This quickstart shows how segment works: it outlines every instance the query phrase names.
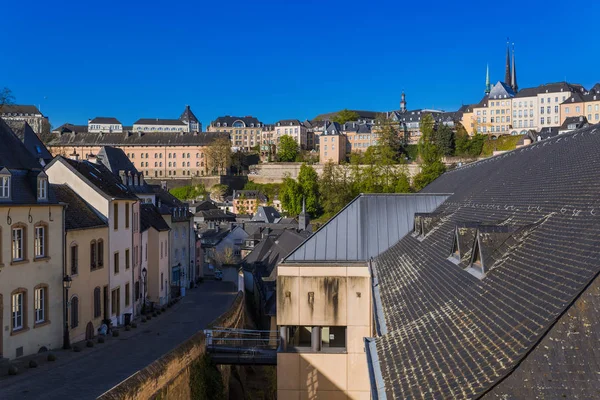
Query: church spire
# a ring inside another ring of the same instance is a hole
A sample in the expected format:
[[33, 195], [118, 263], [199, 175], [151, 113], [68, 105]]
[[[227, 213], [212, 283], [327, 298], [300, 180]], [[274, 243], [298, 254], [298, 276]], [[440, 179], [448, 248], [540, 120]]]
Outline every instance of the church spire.
[[516, 68], [515, 55], [514, 46], [514, 42], [512, 45], [512, 73], [511, 86], [515, 94], [518, 90], [517, 79]]
[[491, 89], [489, 73], [489, 63], [486, 67], [486, 76], [485, 93], [486, 95], [490, 93]]
[[401, 96], [400, 108], [400, 112], [406, 112], [406, 103], [405, 94], [403, 90]]
[[511, 86], [511, 76], [510, 55], [510, 47], [508, 37], [507, 39], [506, 60], [505, 78], [504, 83], [505, 83], [510, 86]]

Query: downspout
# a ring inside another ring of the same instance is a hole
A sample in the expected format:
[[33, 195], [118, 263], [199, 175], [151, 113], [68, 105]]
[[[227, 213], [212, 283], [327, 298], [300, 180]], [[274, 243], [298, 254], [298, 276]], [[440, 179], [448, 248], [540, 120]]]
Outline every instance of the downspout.
[[[134, 293], [130, 293], [130, 297], [133, 301], [132, 302], [132, 320], [136, 313], [136, 303], [139, 299], [134, 299], [135, 291], [135, 273], [136, 265], [132, 261], [132, 267], [131, 272], [133, 285], [131, 285], [130, 290]], [[132, 250], [131, 254], [138, 253], [135, 250], [134, 241], [135, 233], [136, 219], [131, 217], [131, 232], [132, 232], [131, 236]], [[138, 201], [134, 202], [131, 212], [133, 217], [136, 214], [133, 212], [135, 205], [139, 203], [139, 199]], [[135, 257], [136, 260], [139, 257]], [[138, 214], [139, 216], [139, 211]]]
[[[109, 250], [108, 265], [108, 294], [110, 301], [106, 302], [105, 298], [105, 304], [108, 303], [110, 305], [106, 311], [105, 320], [112, 320], [112, 314], [111, 310], [113, 306], [112, 301], [112, 293], [111, 274], [112, 272], [110, 268], [112, 259], [114, 263], [114, 257], [111, 257], [111, 229], [113, 229], [110, 222], [114, 223], [114, 216], [112, 222], [110, 217], [111, 209], [114, 209], [113, 205], [113, 201], [115, 201], [115, 198], [111, 198], [109, 201], [109, 208], [107, 213], [108, 225], [107, 246]], [[114, 271], [114, 265], [112, 265], [113, 269]], [[118, 326], [118, 319], [116, 324]]]
[[63, 203], [62, 214], [62, 221], [63, 243], [63, 250], [62, 248], [63, 256], [63, 277], [61, 277], [61, 283], [63, 299], [63, 313], [62, 311], [63, 319], [63, 329], [66, 329], [67, 325], [67, 302], [68, 302], [62, 280], [67, 274], [67, 252], [66, 248], [67, 244], [66, 219], [66, 210], [69, 204]]

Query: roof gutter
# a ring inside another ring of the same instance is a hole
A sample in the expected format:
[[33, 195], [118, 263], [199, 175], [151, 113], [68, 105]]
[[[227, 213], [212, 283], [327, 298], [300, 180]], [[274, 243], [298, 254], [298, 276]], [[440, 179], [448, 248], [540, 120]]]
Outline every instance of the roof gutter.
[[375, 260], [371, 258], [368, 263], [368, 264], [372, 279], [373, 310], [376, 330], [378, 336], [384, 335], [388, 333], [385, 317], [381, 300], [381, 296]]
[[371, 388], [371, 398], [374, 400], [387, 400], [387, 394], [386, 396], [385, 386], [382, 375], [378, 356], [376, 346], [375, 338], [364, 338], [365, 342], [365, 348], [369, 373], [370, 384]]

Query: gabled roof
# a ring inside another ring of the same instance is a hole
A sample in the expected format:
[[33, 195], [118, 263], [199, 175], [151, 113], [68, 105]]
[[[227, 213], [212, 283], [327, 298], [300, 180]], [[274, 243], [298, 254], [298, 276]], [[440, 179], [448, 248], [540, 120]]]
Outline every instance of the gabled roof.
[[261, 202], [265, 202], [269, 200], [267, 198], [264, 194], [257, 190], [234, 190], [233, 197], [233, 199], [258, 199], [260, 203]]
[[114, 174], [118, 175], [119, 171], [124, 171], [129, 172], [138, 173], [138, 171], [122, 149], [109, 146], [103, 146], [98, 153], [97, 157], [104, 166]]
[[91, 124], [121, 124], [121, 122], [117, 119], [113, 117], [96, 117], [89, 122]]
[[61, 163], [74, 173], [96, 189], [101, 194], [108, 199], [114, 198], [118, 199], [131, 200], [137, 199], [134, 193], [125, 185], [107, 168], [102, 164], [94, 163], [87, 161], [77, 161], [65, 158], [61, 156], [57, 156], [47, 165], [46, 169], [50, 168], [56, 163]]
[[33, 116], [34, 115], [43, 115], [35, 105], [3, 105], [0, 111], [0, 115], [10, 116], [13, 115]]
[[[455, 169], [444, 174], [423, 190], [423, 194], [445, 192], [454, 193], [434, 211], [440, 217], [427, 236], [419, 238], [408, 235], [376, 258], [373, 263], [386, 328], [374, 341], [376, 349], [371, 364], [373, 376], [380, 379], [387, 398], [479, 398], [487, 394], [492, 398], [596, 398], [598, 391], [596, 362], [600, 356], [599, 341], [600, 289], [600, 198], [600, 164], [595, 161], [600, 150], [600, 127], [590, 126]], [[535, 228], [515, 246], [494, 257], [494, 267], [481, 281], [448, 259], [456, 226], [466, 221], [499, 224], [515, 231], [533, 224]]]
[[180, 120], [184, 122], [199, 122], [199, 121], [195, 115], [191, 110], [190, 106], [186, 104], [186, 107], [184, 111], [181, 115], [179, 119]]
[[280, 120], [274, 125], [283, 127], [286, 126], [299, 126], [303, 124], [298, 120], [296, 119], [283, 119], [285, 120]]
[[256, 213], [252, 218], [252, 221], [260, 221], [268, 223], [274, 223], [278, 222], [281, 218], [280, 214], [274, 207], [270, 206], [259, 206]]
[[6, 122], [15, 134], [25, 146], [34, 158], [38, 159], [43, 159], [46, 163], [51, 161], [53, 157], [44, 144], [26, 121], [8, 120]]
[[[66, 123], [56, 128], [51, 132], [63, 134], [66, 133], [87, 133], [88, 131], [88, 126], [86, 125], [76, 125], [68, 123]], [[51, 136], [49, 140], [53, 139], [52, 138]]]
[[0, 119], [0, 170], [4, 167], [11, 169], [19, 169], [28, 170], [32, 169], [37, 170], [41, 170], [41, 166], [36, 159], [30, 152], [24, 144], [1, 117]]
[[152, 204], [145, 203], [140, 205], [140, 231], [143, 232], [147, 230], [151, 227], [160, 232], [170, 230], [170, 228], [166, 221], [163, 218], [157, 207]]
[[[580, 116], [567, 117], [561, 126], [561, 130], [568, 129], [578, 129], [587, 126], [588, 122], [587, 118], [582, 115]], [[571, 126], [575, 126], [574, 128]]]
[[232, 127], [234, 122], [238, 121], [242, 121], [246, 127], [253, 127], [251, 126], [258, 127], [263, 124], [255, 117], [251, 116], [240, 117], [232, 116], [222, 116], [214, 120], [211, 125], [215, 126], [218, 122], [222, 126], [227, 123], [227, 127]]
[[431, 212], [441, 204], [450, 195], [444, 194], [411, 195], [407, 194], [361, 194], [331, 219], [286, 258], [284, 262], [347, 261], [366, 261], [386, 250], [413, 229], [412, 216], [417, 212]]
[[513, 98], [515, 94], [512, 88], [507, 84], [503, 82], [498, 81], [492, 88], [488, 96], [490, 100], [503, 99], [508, 99]]
[[73, 230], [104, 227], [107, 227], [107, 220], [89, 204], [86, 202], [66, 184], [50, 184], [55, 193], [58, 201], [65, 203], [69, 206], [65, 209], [65, 228], [68, 230]]

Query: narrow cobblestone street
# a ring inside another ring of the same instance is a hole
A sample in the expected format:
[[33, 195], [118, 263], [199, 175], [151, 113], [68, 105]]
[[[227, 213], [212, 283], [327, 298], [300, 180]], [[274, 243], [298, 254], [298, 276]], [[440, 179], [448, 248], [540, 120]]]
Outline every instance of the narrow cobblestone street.
[[82, 351], [78, 353], [62, 350], [53, 352], [59, 357], [55, 363], [44, 362], [36, 369], [23, 368], [17, 376], [9, 376], [2, 374], [0, 378], [0, 399], [94, 399], [171, 350], [197, 332], [203, 329], [212, 321], [228, 309], [237, 294], [232, 284], [223, 282], [207, 281], [195, 289], [187, 292], [187, 296], [165, 313], [145, 323], [138, 322], [137, 329], [123, 333], [122, 337], [107, 338], [105, 344], [97, 344], [91, 349], [84, 346]]

